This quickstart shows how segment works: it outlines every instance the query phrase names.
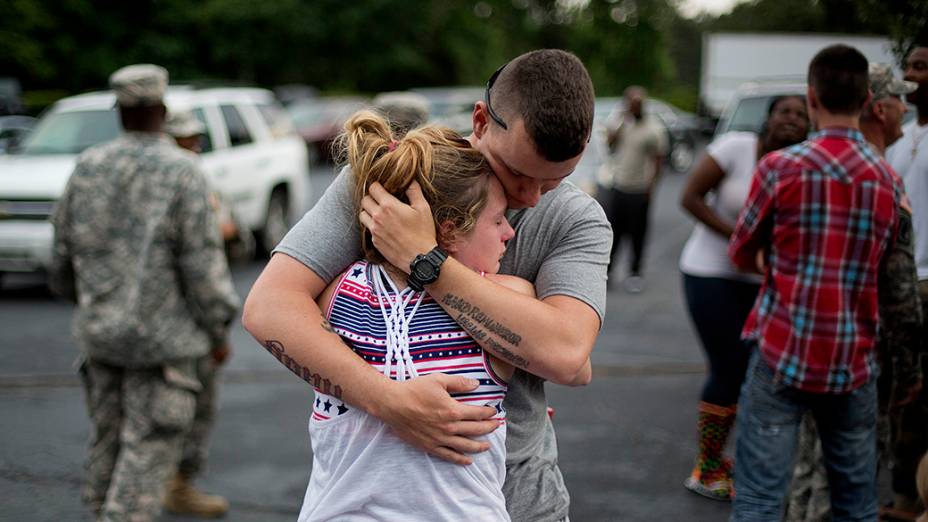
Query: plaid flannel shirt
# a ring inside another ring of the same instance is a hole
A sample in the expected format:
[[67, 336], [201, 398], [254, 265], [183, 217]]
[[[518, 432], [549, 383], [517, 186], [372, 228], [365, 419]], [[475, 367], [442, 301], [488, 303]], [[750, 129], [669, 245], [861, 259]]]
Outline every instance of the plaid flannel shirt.
[[764, 156], [755, 170], [752, 186], [730, 242], [729, 255], [736, 265], [746, 270], [756, 266], [757, 251], [762, 250], [765, 256], [766, 275], [755, 305], [743, 328], [742, 338], [757, 341], [763, 357], [784, 384], [813, 393], [846, 393], [868, 382], [876, 374], [875, 348], [879, 322], [877, 283], [880, 264], [894, 241], [898, 223], [897, 207], [903, 192], [902, 185], [887, 163], [865, 141], [859, 130], [831, 127], [815, 134], [807, 141]]

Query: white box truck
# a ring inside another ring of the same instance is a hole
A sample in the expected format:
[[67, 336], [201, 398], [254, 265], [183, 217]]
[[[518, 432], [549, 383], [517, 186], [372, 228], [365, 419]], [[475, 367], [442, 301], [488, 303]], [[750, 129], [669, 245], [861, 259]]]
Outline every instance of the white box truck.
[[718, 118], [738, 88], [748, 82], [766, 83], [780, 81], [805, 82], [809, 62], [819, 50], [830, 45], [840, 43], [850, 45], [860, 50], [869, 61], [890, 63], [898, 67], [897, 61], [891, 51], [891, 42], [886, 36], [861, 36], [834, 34], [773, 33], [705, 33], [703, 37], [700, 88], [700, 97], [708, 115]]

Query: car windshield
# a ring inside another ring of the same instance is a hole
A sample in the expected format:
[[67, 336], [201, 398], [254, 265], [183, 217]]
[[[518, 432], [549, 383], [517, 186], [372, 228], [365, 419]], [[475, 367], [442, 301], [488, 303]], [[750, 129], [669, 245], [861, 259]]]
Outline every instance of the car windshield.
[[326, 120], [328, 116], [324, 108], [319, 106], [314, 103], [308, 103], [290, 108], [290, 115], [291, 119], [296, 126], [300, 128], [305, 128], [320, 124]]
[[49, 114], [42, 119], [18, 151], [19, 154], [77, 154], [89, 147], [116, 138], [121, 132], [116, 109], [109, 110], [97, 110], [58, 112]]
[[773, 95], [745, 98], [740, 101], [726, 126], [725, 131], [747, 131], [759, 133], [767, 116], [767, 110], [774, 96]]
[[[746, 97], [739, 101], [729, 120], [721, 119], [715, 134], [717, 136], [730, 131], [746, 131], [760, 133], [767, 118], [769, 108], [775, 98], [785, 96], [803, 96], [797, 93], [788, 92], [783, 93]], [[907, 105], [908, 111], [904, 114], [902, 123], [906, 124], [917, 115], [913, 105]]]

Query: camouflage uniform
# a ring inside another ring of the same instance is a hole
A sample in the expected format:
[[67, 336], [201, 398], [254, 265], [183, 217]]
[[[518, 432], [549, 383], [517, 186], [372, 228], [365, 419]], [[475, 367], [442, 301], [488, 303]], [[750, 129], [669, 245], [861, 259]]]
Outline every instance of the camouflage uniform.
[[919, 362], [923, 337], [921, 331], [925, 315], [924, 304], [924, 283], [917, 280], [914, 257], [914, 243], [911, 211], [901, 208], [899, 230], [895, 249], [887, 261], [879, 282], [881, 323], [879, 353], [882, 371], [881, 386], [885, 400], [881, 400], [881, 412], [886, 413], [911, 400], [912, 393], [920, 387], [922, 378]]
[[199, 474], [204, 467], [208, 453], [208, 437], [215, 419], [217, 390], [218, 365], [210, 354], [199, 359], [196, 363], [196, 376], [202, 387], [202, 389], [196, 398], [195, 411], [194, 417], [189, 431], [183, 442], [181, 457], [178, 467], [178, 471], [187, 478], [191, 478]]
[[[196, 398], [195, 414], [189, 431], [184, 440], [178, 470], [184, 477], [191, 478], [198, 474], [205, 465], [208, 451], [208, 436], [215, 418], [217, 398], [217, 377], [219, 365], [210, 353], [198, 359], [195, 366], [196, 376], [202, 387]], [[172, 111], [167, 118], [163, 127], [164, 132], [177, 140], [181, 138], [197, 138], [206, 133], [206, 126], [189, 111]], [[210, 187], [210, 201], [218, 221], [233, 220], [231, 209], [222, 203], [219, 192]], [[247, 228], [236, 226], [237, 230], [243, 230], [248, 233], [239, 235], [251, 235]], [[228, 244], [226, 244], [226, 258], [230, 259]], [[199, 146], [195, 149], [185, 148], [199, 154]], [[178, 146], [185, 147], [178, 141]]]
[[163, 483], [177, 464], [184, 434], [189, 430], [195, 411], [195, 394], [200, 390], [195, 361], [226, 341], [227, 329], [238, 306], [213, 212], [209, 204], [205, 177], [196, 165], [194, 156], [181, 150], [162, 134], [129, 132], [114, 141], [91, 148], [81, 155], [54, 215], [55, 234], [53, 264], [50, 272], [52, 289], [77, 301], [73, 330], [83, 358], [82, 375], [93, 426], [83, 497], [106, 521], [150, 521], [159, 513]]
[[821, 445], [814, 419], [811, 414], [807, 413], [803, 417], [799, 430], [797, 462], [794, 469], [790, 494], [787, 503], [784, 521], [792, 522], [827, 522], [831, 521], [830, 508], [830, 502], [826, 471], [824, 465]]
[[[910, 333], [911, 328], [900, 328], [904, 333], [904, 337], [897, 332], [890, 331], [887, 335], [900, 337], [900, 342], [917, 349], [898, 352], [884, 358], [883, 366], [889, 369], [881, 390], [885, 389], [888, 400], [880, 403], [882, 413], [887, 417], [891, 435], [886, 446], [892, 472], [893, 492], [905, 495], [913, 500], [919, 498], [914, 479], [918, 462], [928, 443], [928, 427], [924, 424], [928, 416], [928, 394], [922, 385], [924, 372], [928, 372], [925, 344], [928, 339], [928, 333], [920, 322], [916, 326], [922, 330]], [[908, 289], [920, 306], [922, 321], [928, 314], [928, 281], [917, 281], [917, 287]], [[912, 240], [907, 238], [911, 251]]]
[[[928, 388], [923, 383], [921, 390], [906, 397], [906, 389], [901, 389], [897, 394], [901, 400], [910, 399], [892, 418], [893, 451], [892, 472], [892, 485], [894, 493], [903, 495], [916, 501], [920, 496], [916, 486], [915, 478], [918, 464], [928, 445]], [[915, 369], [906, 373], [913, 376], [920, 368], [922, 377], [928, 370], [928, 328], [922, 328], [921, 352], [915, 357], [901, 361], [894, 368]], [[928, 316], [928, 280], [918, 281], [918, 291], [921, 302], [923, 318]], [[909, 378], [915, 383], [915, 377]]]

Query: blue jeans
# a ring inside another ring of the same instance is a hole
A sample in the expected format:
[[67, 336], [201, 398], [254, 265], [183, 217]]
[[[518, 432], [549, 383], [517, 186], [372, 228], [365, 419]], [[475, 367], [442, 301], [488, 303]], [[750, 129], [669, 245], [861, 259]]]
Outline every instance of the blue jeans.
[[798, 431], [803, 413], [810, 410], [818, 426], [826, 465], [831, 499], [833, 521], [875, 521], [877, 516], [877, 468], [876, 435], [877, 404], [875, 379], [848, 394], [820, 394], [804, 392], [777, 382], [772, 370], [756, 349], [749, 365], [738, 408], [735, 471], [735, 493], [731, 522], [781, 521], [783, 502], [793, 470]]

